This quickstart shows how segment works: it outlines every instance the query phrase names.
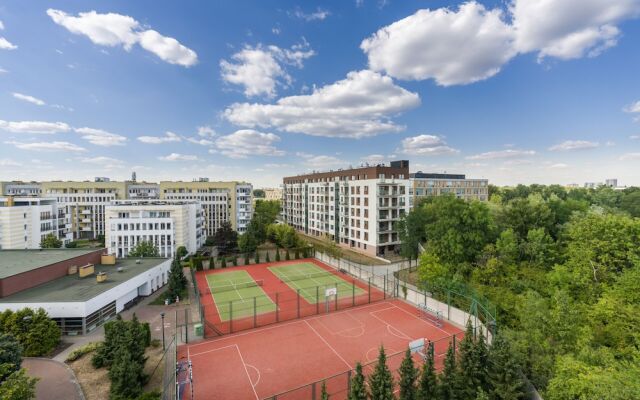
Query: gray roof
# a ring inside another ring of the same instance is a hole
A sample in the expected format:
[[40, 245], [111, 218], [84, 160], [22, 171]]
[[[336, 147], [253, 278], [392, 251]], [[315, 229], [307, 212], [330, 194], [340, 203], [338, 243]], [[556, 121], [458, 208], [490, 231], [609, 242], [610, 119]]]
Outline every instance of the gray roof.
[[92, 249], [45, 249], [23, 250], [0, 250], [0, 279], [2, 279], [18, 274], [33, 270], [73, 258], [101, 250], [97, 247]]
[[[166, 258], [143, 258], [138, 265], [135, 259], [122, 259], [117, 261], [116, 265], [95, 265], [95, 274], [83, 278], [79, 278], [77, 274], [67, 276], [30, 288], [0, 299], [0, 303], [33, 303], [56, 302], [77, 302], [86, 301], [100, 294], [121, 284], [138, 275], [143, 273], [167, 260]], [[99, 272], [107, 272], [107, 281], [98, 284], [95, 275]], [[123, 267], [121, 272], [116, 271], [118, 267]]]

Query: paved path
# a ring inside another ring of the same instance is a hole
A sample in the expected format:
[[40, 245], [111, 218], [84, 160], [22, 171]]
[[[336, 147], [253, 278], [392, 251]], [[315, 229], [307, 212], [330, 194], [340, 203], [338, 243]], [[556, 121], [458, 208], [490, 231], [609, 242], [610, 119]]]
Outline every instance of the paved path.
[[80, 387], [72, 371], [64, 364], [54, 360], [41, 358], [23, 358], [22, 367], [26, 368], [30, 376], [39, 378], [36, 387], [36, 400], [57, 400], [61, 399], [70, 400], [84, 400], [84, 396]]

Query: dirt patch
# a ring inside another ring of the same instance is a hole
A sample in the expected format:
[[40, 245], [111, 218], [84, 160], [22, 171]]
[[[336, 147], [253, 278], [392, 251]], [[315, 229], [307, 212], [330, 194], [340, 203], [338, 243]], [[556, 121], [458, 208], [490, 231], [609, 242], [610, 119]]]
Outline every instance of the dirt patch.
[[[91, 362], [93, 352], [84, 355], [77, 360], [68, 364], [74, 372], [87, 400], [109, 400], [110, 381], [107, 368], [102, 368], [98, 369], [94, 368]], [[163, 369], [164, 363], [161, 361], [163, 353], [161, 345], [159, 348], [149, 347], [145, 353], [148, 358], [144, 370], [146, 375], [150, 376], [150, 380], [144, 388], [145, 391], [162, 390]]]

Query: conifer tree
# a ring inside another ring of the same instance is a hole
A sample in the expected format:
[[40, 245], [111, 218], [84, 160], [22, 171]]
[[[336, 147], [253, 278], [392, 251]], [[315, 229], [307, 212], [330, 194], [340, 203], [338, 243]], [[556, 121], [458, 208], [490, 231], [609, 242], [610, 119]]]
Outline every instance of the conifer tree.
[[348, 400], [367, 400], [368, 396], [365, 380], [362, 369], [362, 366], [360, 362], [357, 362], [355, 369], [355, 375], [352, 377], [350, 391], [348, 396]]
[[184, 275], [180, 260], [177, 256], [173, 259], [168, 276], [168, 287], [167, 294], [168, 298], [173, 300], [180, 295], [182, 291], [186, 288], [187, 284], [187, 280]]
[[417, 396], [418, 400], [436, 400], [438, 391], [437, 380], [435, 369], [435, 364], [433, 348], [432, 345], [427, 349], [427, 357], [424, 365], [422, 369], [418, 385], [418, 394]]
[[399, 373], [399, 400], [416, 400], [417, 391], [416, 388], [416, 380], [418, 376], [418, 370], [415, 368], [411, 351], [408, 347], [404, 358], [400, 366]]
[[109, 371], [109, 377], [111, 381], [110, 396], [110, 400], [120, 400], [136, 398], [142, 393], [143, 367], [135, 360], [127, 347], [121, 345], [115, 353], [113, 362]]
[[259, 253], [260, 252], [256, 251], [255, 256], [255, 263], [258, 264], [260, 263], [260, 258]]
[[277, 262], [281, 261], [280, 252], [279, 253], [279, 248], [276, 248], [276, 250], [275, 261]]
[[286, 249], [285, 258], [285, 260], [290, 260], [290, 254], [288, 249]]
[[462, 398], [459, 394], [458, 387], [458, 383], [459, 377], [454, 348], [451, 344], [447, 351], [444, 363], [444, 368], [441, 374], [440, 374], [438, 387], [439, 391], [439, 398], [442, 400], [459, 400]]
[[324, 380], [322, 383], [321, 390], [321, 394], [320, 399], [323, 400], [329, 400], [330, 397], [327, 391], [326, 387], [326, 383]]
[[386, 363], [386, 356], [383, 345], [381, 346], [376, 366], [373, 374], [369, 378], [369, 384], [372, 400], [394, 400], [394, 386], [393, 377]]
[[295, 259], [299, 259], [300, 257], [299, 249], [297, 247], [295, 250]]
[[509, 343], [503, 335], [498, 334], [494, 338], [489, 352], [488, 371], [489, 384], [491, 387], [491, 397], [498, 400], [515, 399], [520, 399], [524, 397], [524, 384], [520, 376], [520, 367], [514, 357]]
[[488, 379], [489, 351], [482, 327], [480, 327], [478, 336], [477, 337], [474, 348], [474, 358], [477, 369], [475, 377], [483, 391], [488, 395], [490, 391]]
[[458, 361], [459, 373], [459, 385], [460, 395], [466, 399], [475, 399], [477, 394], [477, 390], [481, 385], [479, 378], [480, 373], [475, 351], [474, 329], [470, 319], [469, 319], [464, 337], [460, 342], [459, 347]]
[[238, 265], [237, 256], [234, 256], [232, 260], [233, 266], [237, 266]]
[[270, 258], [269, 251], [266, 252], [266, 257], [265, 262], [268, 263], [270, 262]]
[[225, 268], [227, 267], [226, 262], [226, 258], [223, 257], [221, 263], [221, 268]]

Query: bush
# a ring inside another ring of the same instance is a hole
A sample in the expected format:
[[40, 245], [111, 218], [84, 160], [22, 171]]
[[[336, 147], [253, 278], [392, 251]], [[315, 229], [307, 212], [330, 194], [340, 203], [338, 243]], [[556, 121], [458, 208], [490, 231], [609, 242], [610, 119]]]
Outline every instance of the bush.
[[266, 254], [265, 262], [268, 263], [270, 262], [270, 258], [269, 251], [267, 251]]
[[281, 261], [280, 252], [279, 253], [279, 248], [276, 248], [276, 250], [275, 261], [277, 262]]
[[238, 265], [237, 256], [235, 256], [232, 258], [232, 262], [234, 266], [237, 266]]
[[35, 310], [29, 308], [25, 308], [14, 312], [8, 309], [0, 314], [0, 332], [8, 333], [15, 337], [21, 345], [23, 349], [23, 355], [29, 357], [46, 356], [54, 350], [60, 341], [61, 332], [57, 325], [42, 308]]
[[286, 249], [285, 258], [285, 260], [290, 260], [290, 256], [289, 249]]
[[87, 354], [94, 352], [101, 346], [101, 342], [90, 342], [85, 345], [78, 348], [72, 351], [67, 357], [65, 361], [67, 363], [75, 361]]
[[260, 258], [259, 253], [260, 252], [256, 251], [255, 256], [255, 263], [258, 264], [260, 263]]
[[226, 258], [222, 258], [221, 264], [221, 268], [225, 268], [227, 267], [226, 262]]
[[145, 392], [135, 399], [137, 400], [160, 400], [161, 398], [161, 393], [158, 391], [154, 391], [150, 392]]
[[15, 337], [9, 334], [1, 333], [0, 336], [0, 382], [4, 380], [7, 376], [21, 368], [22, 354], [22, 347]]
[[296, 248], [295, 251], [295, 259], [299, 259], [300, 258], [300, 254], [299, 249]]
[[161, 346], [161, 342], [160, 339], [152, 339], [150, 343], [150, 346], [154, 348], [157, 348]]

